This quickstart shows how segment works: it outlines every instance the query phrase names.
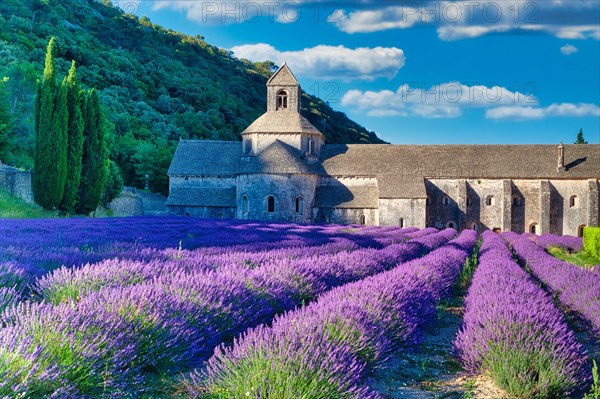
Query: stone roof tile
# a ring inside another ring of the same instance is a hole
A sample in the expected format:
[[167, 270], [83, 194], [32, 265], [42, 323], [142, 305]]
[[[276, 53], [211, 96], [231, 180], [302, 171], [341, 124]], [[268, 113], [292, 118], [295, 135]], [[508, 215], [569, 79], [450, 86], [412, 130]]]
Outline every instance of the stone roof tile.
[[242, 142], [224, 141], [194, 140], [182, 140], [179, 143], [168, 171], [168, 176], [181, 175], [234, 175], [238, 173], [239, 169], [239, 164], [242, 154]]

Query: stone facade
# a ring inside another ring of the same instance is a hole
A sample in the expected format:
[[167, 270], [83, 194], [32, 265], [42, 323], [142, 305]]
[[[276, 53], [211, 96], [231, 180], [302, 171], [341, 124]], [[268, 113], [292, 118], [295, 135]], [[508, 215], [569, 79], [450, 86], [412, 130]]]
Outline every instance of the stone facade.
[[594, 145], [519, 145], [477, 145], [419, 146], [391, 145], [326, 145], [324, 136], [299, 113], [301, 90], [292, 72], [284, 64], [267, 83], [267, 112], [242, 132], [243, 142], [181, 141], [169, 170], [170, 192], [167, 206], [172, 213], [200, 217], [276, 220], [329, 223], [409, 226], [507, 231], [579, 235], [583, 225], [597, 226], [600, 219], [599, 181], [600, 177], [600, 145]]
[[4, 165], [0, 161], [0, 187], [12, 195], [23, 200], [28, 203], [34, 203], [32, 184], [32, 172], [22, 170], [12, 167]]

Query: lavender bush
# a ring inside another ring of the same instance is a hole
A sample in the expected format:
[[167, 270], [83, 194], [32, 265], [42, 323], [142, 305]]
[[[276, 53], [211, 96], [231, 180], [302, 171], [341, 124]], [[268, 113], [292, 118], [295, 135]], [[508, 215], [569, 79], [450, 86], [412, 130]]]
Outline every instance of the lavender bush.
[[548, 286], [552, 293], [556, 294], [561, 303], [577, 313], [591, 324], [594, 334], [600, 337], [600, 275], [566, 262], [560, 260], [548, 254], [545, 250], [529, 240], [516, 235], [506, 235], [519, 259], [529, 267], [533, 274]]
[[[539, 398], [562, 397], [584, 380], [583, 367], [586, 361], [586, 356], [565, 322], [561, 313], [554, 305], [552, 298], [534, 283], [525, 271], [513, 261], [511, 252], [501, 237], [493, 232], [483, 232], [483, 243], [480, 250], [479, 263], [465, 302], [464, 323], [455, 342], [456, 351], [465, 368], [474, 373], [489, 372], [499, 386], [518, 397]], [[525, 238], [523, 240], [537, 247], [532, 241]]]
[[[320, 398], [376, 398], [380, 397], [363, 384], [367, 371], [381, 362], [388, 352], [399, 345], [409, 345], [419, 341], [423, 326], [435, 316], [436, 305], [450, 290], [477, 240], [477, 233], [465, 230], [460, 237], [420, 259], [405, 263], [392, 270], [337, 288], [322, 296], [315, 303], [277, 318], [271, 328], [262, 326], [248, 332], [236, 340], [233, 347], [220, 347], [209, 361], [206, 371], [196, 373], [184, 383], [191, 397], [210, 398], [237, 398], [248, 397], [265, 399]], [[434, 243], [440, 236], [425, 236], [425, 242]], [[455, 230], [449, 229], [441, 233], [451, 237], [455, 235]]]
[[[247, 328], [271, 321], [274, 315], [312, 299], [333, 287], [363, 278], [419, 256], [450, 240], [455, 233], [452, 229], [441, 232], [389, 229], [385, 231], [353, 229], [352, 233], [342, 233], [343, 243], [329, 232], [325, 241], [308, 237], [280, 253], [260, 254], [247, 264], [239, 246], [235, 246], [236, 255], [215, 247], [198, 250], [200, 259], [212, 258], [212, 262], [196, 264], [193, 251], [178, 250], [168, 254], [168, 260], [120, 260], [106, 261], [70, 272], [66, 267], [47, 278], [42, 278], [36, 286], [41, 295], [55, 303], [32, 303], [8, 304], [2, 320], [4, 328], [0, 329], [0, 373], [4, 378], [0, 385], [0, 397], [123, 397], [128, 393], [142, 394], [157, 376], [173, 373], [200, 364], [220, 342], [229, 340]], [[381, 242], [404, 241], [417, 236], [409, 242], [385, 246]], [[278, 226], [262, 224], [260, 229], [278, 231]], [[294, 228], [312, 232], [313, 226], [298, 226]], [[316, 256], [306, 256], [314, 250]]]

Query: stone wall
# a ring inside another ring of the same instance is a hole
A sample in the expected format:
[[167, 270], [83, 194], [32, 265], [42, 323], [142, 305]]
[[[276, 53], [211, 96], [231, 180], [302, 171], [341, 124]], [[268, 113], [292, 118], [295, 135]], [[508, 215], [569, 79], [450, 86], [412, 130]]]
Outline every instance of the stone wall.
[[[237, 218], [244, 219], [283, 220], [299, 222], [312, 222], [312, 211], [317, 181], [317, 177], [313, 175], [250, 174], [237, 176]], [[275, 212], [268, 212], [267, 201], [270, 196], [275, 197]], [[248, 199], [248, 212], [245, 212], [242, 201], [245, 195]], [[301, 199], [300, 212], [296, 212], [296, 197]]]
[[163, 195], [149, 193], [132, 187], [125, 187], [119, 196], [110, 203], [107, 209], [99, 209], [100, 213], [116, 217], [141, 216], [154, 216], [167, 215], [166, 199]]
[[314, 221], [321, 223], [350, 224], [361, 224], [361, 217], [364, 216], [364, 225], [379, 225], [379, 210], [377, 209], [341, 208], [314, 208], [313, 213]]
[[379, 199], [379, 225], [386, 226], [412, 227], [425, 228], [426, 212], [426, 199]]
[[34, 200], [32, 186], [32, 171], [25, 171], [5, 165], [0, 162], [0, 187], [12, 195], [23, 200], [28, 203], [34, 203]]

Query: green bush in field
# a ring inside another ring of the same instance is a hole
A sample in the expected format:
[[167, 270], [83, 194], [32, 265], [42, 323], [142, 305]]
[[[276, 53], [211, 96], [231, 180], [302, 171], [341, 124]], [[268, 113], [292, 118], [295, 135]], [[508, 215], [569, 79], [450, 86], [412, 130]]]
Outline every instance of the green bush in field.
[[583, 237], [583, 249], [589, 254], [599, 259], [600, 259], [600, 227], [585, 227]]

